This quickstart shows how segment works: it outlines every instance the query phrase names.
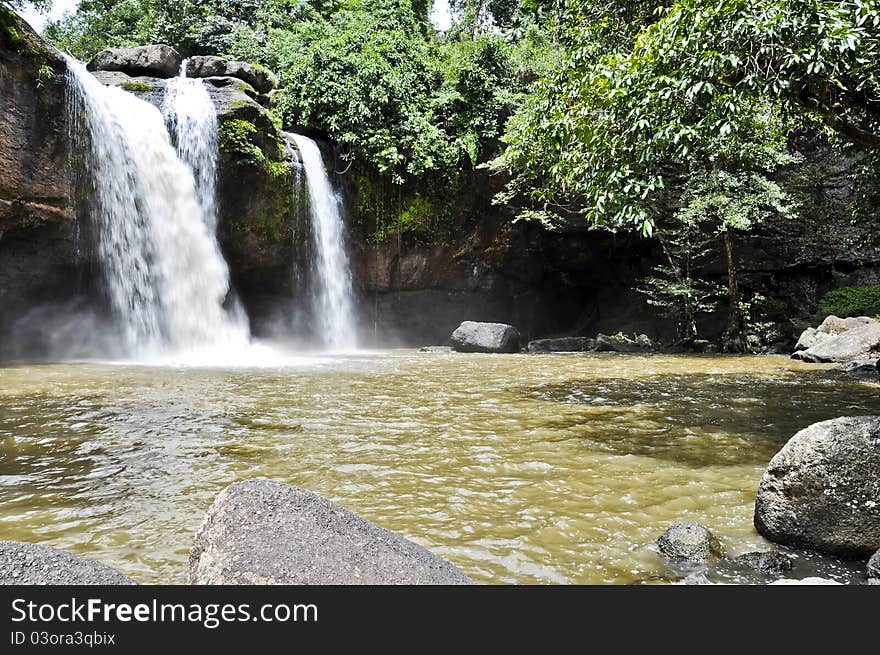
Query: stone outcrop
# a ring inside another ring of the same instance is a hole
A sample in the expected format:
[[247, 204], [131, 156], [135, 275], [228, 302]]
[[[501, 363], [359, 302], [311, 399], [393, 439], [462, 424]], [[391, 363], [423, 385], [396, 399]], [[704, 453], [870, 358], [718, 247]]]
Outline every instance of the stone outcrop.
[[665, 557], [673, 561], [697, 563], [706, 561], [712, 556], [721, 557], [724, 553], [721, 542], [708, 528], [692, 522], [676, 523], [666, 529], [662, 535], [658, 538], [657, 543], [660, 553]]
[[135, 585], [134, 581], [112, 568], [101, 563], [60, 550], [37, 544], [9, 541], [0, 541], [0, 585]]
[[880, 584], [880, 548], [870, 558], [867, 565], [867, 577], [870, 581], [874, 581], [874, 584]]
[[472, 581], [453, 565], [437, 557], [422, 547], [366, 520], [327, 499], [301, 488], [266, 480], [250, 480], [229, 485], [215, 500], [196, 536], [189, 560], [189, 582], [199, 584], [468, 584]]
[[809, 328], [802, 333], [796, 345], [796, 352], [791, 356], [802, 361], [825, 363], [846, 363], [858, 361], [863, 365], [867, 359], [876, 361], [880, 354], [880, 321], [867, 317], [840, 318], [829, 315], [817, 329]]
[[505, 324], [468, 321], [464, 321], [452, 334], [450, 339], [453, 350], [458, 352], [477, 353], [519, 353], [521, 337], [517, 329], [510, 325]]
[[754, 523], [759, 532], [771, 541], [843, 556], [868, 556], [880, 547], [880, 417], [874, 416], [836, 418], [814, 424], [794, 435], [772, 459], [761, 479], [756, 500]]
[[125, 73], [132, 76], [149, 76], [161, 78], [169, 78], [178, 75], [182, 64], [182, 56], [170, 46], [162, 44], [155, 44], [128, 48], [107, 49], [98, 53], [87, 65], [88, 71], [116, 71]]

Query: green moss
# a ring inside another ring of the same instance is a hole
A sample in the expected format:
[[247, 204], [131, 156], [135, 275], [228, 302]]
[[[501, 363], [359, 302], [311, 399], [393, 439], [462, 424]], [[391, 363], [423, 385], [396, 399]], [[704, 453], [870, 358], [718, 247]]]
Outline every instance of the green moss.
[[831, 314], [841, 317], [864, 316], [873, 316], [880, 313], [880, 284], [858, 287], [852, 286], [835, 289], [825, 294], [820, 303], [820, 311], [824, 314]]
[[121, 88], [127, 91], [135, 93], [142, 92], [150, 92], [155, 91], [154, 87], [145, 83], [137, 81], [128, 81], [117, 85]]
[[223, 121], [219, 129], [219, 146], [221, 151], [233, 156], [239, 164], [260, 165], [266, 160], [264, 153], [257, 143], [259, 132], [256, 126], [250, 122], [238, 119]]

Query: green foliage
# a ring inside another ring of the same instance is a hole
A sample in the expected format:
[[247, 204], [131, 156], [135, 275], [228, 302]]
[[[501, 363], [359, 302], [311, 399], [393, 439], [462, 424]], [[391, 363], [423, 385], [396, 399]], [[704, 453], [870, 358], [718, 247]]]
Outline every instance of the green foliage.
[[237, 163], [248, 165], [260, 165], [266, 161], [265, 155], [256, 140], [259, 134], [259, 129], [252, 123], [244, 120], [234, 119], [222, 122], [219, 128], [219, 146], [221, 151], [234, 157]]
[[865, 286], [853, 286], [843, 287], [829, 291], [821, 299], [819, 309], [822, 314], [828, 315], [832, 314], [840, 317], [873, 316], [880, 313], [880, 284]]
[[136, 93], [141, 92], [150, 92], [155, 90], [153, 86], [142, 82], [136, 81], [125, 81], [118, 85], [122, 88], [127, 91]]

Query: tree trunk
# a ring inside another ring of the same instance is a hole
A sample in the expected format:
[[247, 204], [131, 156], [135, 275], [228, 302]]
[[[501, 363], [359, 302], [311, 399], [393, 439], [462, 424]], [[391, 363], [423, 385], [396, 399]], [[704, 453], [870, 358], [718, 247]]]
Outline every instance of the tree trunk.
[[745, 352], [745, 344], [743, 336], [743, 324], [739, 303], [739, 296], [738, 285], [734, 260], [732, 239], [729, 229], [724, 229], [723, 234], [728, 276], [729, 300], [728, 327], [723, 337], [723, 351], [729, 353], [740, 353]]

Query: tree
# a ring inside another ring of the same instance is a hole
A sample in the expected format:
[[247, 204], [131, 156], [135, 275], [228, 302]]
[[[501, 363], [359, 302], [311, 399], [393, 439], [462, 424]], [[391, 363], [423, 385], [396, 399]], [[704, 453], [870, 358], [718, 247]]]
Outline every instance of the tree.
[[[524, 217], [541, 219], [547, 226], [586, 219], [589, 225], [613, 230], [635, 229], [650, 237], [675, 205], [690, 203], [712, 216], [724, 244], [730, 313], [726, 345], [735, 350], [742, 346], [742, 315], [731, 234], [754, 224], [757, 208], [748, 209], [749, 221], [729, 224], [719, 218], [723, 203], [707, 204], [682, 188], [681, 180], [712, 182], [711, 194], [746, 209], [752, 188], [720, 181], [771, 179], [776, 169], [792, 162], [786, 136], [793, 125], [818, 122], [855, 146], [873, 151], [880, 131], [880, 16], [875, 2], [820, 2], [816, 0], [682, 0], [659, 10], [654, 3], [565, 0], [557, 13], [566, 54], [563, 66], [546, 79], [508, 125], [505, 155], [495, 166], [509, 169], [514, 176], [500, 200], [525, 206]], [[767, 203], [760, 212], [779, 213], [785, 202]]]

